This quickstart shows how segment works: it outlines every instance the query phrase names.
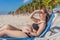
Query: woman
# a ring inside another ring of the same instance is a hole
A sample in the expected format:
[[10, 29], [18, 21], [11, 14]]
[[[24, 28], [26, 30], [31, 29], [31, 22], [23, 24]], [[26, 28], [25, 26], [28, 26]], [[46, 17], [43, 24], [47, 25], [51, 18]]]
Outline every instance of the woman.
[[[22, 29], [15, 28], [14, 26], [10, 25], [5, 25], [4, 27], [0, 28], [0, 36], [7, 35], [10, 37], [15, 38], [22, 38], [31, 37], [38, 36], [43, 32], [46, 27], [46, 22], [48, 21], [49, 17], [49, 15], [47, 11], [45, 10], [47, 9], [42, 8], [39, 10], [35, 10], [34, 13], [33, 11], [29, 17], [35, 22], [31, 25], [33, 26], [29, 25], [27, 25], [27, 26], [22, 28]], [[36, 12], [38, 12], [39, 16], [39, 19], [38, 19], [34, 17], [33, 17]]]

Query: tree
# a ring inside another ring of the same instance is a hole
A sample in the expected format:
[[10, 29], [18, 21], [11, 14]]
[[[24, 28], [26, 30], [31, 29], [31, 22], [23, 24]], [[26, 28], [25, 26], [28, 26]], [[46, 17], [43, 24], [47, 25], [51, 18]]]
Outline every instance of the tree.
[[31, 12], [30, 13], [35, 10], [39, 9], [41, 6], [47, 9], [51, 9], [53, 11], [52, 9], [56, 7], [54, 6], [58, 6], [56, 5], [60, 4], [60, 0], [33, 0], [33, 2], [29, 4], [27, 4], [23, 6], [20, 7], [16, 10], [17, 12], [20, 11], [19, 15], [21, 13]]

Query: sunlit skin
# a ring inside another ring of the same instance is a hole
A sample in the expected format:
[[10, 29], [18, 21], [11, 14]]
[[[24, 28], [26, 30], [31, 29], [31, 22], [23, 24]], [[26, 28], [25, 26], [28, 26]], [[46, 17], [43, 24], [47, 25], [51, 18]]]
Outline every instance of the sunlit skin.
[[[1, 28], [0, 28], [0, 36], [6, 35], [5, 34], [7, 35], [14, 38], [25, 38], [28, 37], [25, 33], [30, 33], [29, 35], [31, 35], [31, 36], [37, 36], [41, 34], [43, 30], [45, 29], [46, 23], [45, 21], [46, 21], [46, 16], [44, 10], [42, 9], [41, 10], [35, 10], [34, 12], [31, 13], [31, 15], [28, 17], [33, 20], [32, 21], [34, 21], [34, 23], [38, 24], [39, 28], [37, 31], [32, 27], [32, 25], [27, 25], [27, 26], [22, 27], [21, 29], [15, 28], [15, 27], [9, 24], [6, 25]], [[38, 14], [39, 14], [39, 19], [35, 18], [35, 17], [33, 17], [36, 12], [39, 12]], [[22, 30], [22, 31], [19, 31]], [[40, 12], [41, 12], [41, 13]]]

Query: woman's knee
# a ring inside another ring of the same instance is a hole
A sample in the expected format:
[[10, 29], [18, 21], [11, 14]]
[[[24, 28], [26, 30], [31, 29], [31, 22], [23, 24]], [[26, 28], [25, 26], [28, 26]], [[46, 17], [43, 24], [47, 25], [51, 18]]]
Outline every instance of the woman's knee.
[[9, 28], [10, 26], [11, 25], [7, 24], [3, 26], [5, 28]]
[[5, 24], [7, 25], [3, 25], [5, 26], [9, 26], [9, 24]]

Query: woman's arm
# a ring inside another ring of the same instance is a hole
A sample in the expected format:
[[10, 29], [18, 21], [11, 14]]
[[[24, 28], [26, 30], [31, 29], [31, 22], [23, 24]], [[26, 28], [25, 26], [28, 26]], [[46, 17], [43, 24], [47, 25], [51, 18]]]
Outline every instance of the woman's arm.
[[36, 23], [40, 20], [38, 19], [34, 17], [33, 17], [35, 13], [41, 11], [39, 10], [35, 10], [34, 13], [33, 11], [29, 17]]
[[41, 22], [40, 27], [37, 32], [31, 32], [30, 35], [34, 36], [38, 36], [42, 33], [45, 28], [45, 23], [42, 23]]
[[34, 36], [38, 36], [42, 33], [46, 26], [46, 21], [45, 23], [46, 19], [46, 16], [43, 16], [43, 14], [40, 15], [41, 19], [41, 23], [39, 24], [39, 28], [37, 32], [35, 33], [36, 32], [31, 32], [30, 35]]

